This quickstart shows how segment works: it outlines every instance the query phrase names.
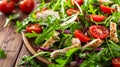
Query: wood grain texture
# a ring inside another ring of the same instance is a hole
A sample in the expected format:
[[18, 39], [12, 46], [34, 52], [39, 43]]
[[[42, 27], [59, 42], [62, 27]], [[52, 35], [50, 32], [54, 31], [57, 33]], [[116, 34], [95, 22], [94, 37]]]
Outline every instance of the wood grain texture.
[[[24, 55], [28, 55], [29, 53], [26, 49], [23, 44], [23, 42], [21, 34], [17, 33], [16, 32], [17, 27], [16, 29], [15, 25], [15, 21], [11, 21], [6, 28], [3, 28], [3, 26], [7, 17], [8, 17], [8, 15], [4, 15], [0, 13], [0, 49], [1, 47], [4, 51], [5, 49], [6, 57], [7, 55], [6, 59], [0, 59], [0, 67], [19, 67], [17, 65], [20, 61], [22, 56]], [[15, 13], [19, 13], [20, 14], [20, 18], [18, 19], [21, 21], [25, 19], [28, 15], [29, 14], [25, 14], [21, 12], [21, 11], [17, 9], [15, 12]], [[39, 0], [34, 0], [36, 1], [36, 5], [39, 1]], [[24, 66], [19, 66], [22, 67]]]
[[[5, 49], [6, 57], [7, 55], [6, 59], [0, 59], [0, 67], [14, 67], [14, 65], [16, 61], [16, 60], [18, 57], [18, 56], [23, 44], [23, 41], [21, 35], [22, 34], [16, 33], [16, 29], [17, 29], [15, 26], [15, 21], [13, 21], [9, 22], [8, 26], [4, 28], [3, 27], [4, 24], [6, 19], [7, 15], [2, 15], [4, 14], [0, 15], [0, 24], [1, 22], [0, 27], [0, 49], [1, 47], [4, 51]], [[27, 15], [23, 14], [19, 11], [17, 12], [21, 14], [21, 16], [19, 20], [21, 21], [27, 17]]]
[[0, 47], [4, 50], [5, 50], [7, 56], [6, 59], [0, 59], [0, 67], [13, 67], [14, 63], [15, 62], [17, 57], [22, 45], [22, 41], [23, 42], [20, 34], [14, 32], [16, 31], [14, 27], [10, 25], [8, 26], [2, 30], [0, 32], [0, 38], [1, 36], [0, 41]]
[[20, 64], [21, 58], [25, 55], [30, 55], [25, 46], [24, 45], [23, 43], [22, 49], [21, 49], [17, 59], [15, 63], [15, 66], [13, 67], [25, 67], [23, 66], [18, 66], [19, 62]]

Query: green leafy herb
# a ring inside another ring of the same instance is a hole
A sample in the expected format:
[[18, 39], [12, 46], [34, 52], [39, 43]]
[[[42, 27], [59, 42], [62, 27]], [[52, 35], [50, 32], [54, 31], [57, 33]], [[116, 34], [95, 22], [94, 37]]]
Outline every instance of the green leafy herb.
[[6, 58], [6, 54], [5, 54], [4, 50], [0, 49], [0, 58], [4, 58], [2, 59]]
[[12, 14], [14, 15], [9, 15], [9, 16], [6, 20], [5, 24], [4, 25], [5, 28], [11, 20], [14, 20], [18, 18], [19, 16], [19, 14]]

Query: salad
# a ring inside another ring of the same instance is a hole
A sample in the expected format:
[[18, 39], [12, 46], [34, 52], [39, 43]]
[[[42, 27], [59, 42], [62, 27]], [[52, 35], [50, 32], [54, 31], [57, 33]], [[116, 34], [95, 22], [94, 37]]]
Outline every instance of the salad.
[[64, 67], [68, 65], [72, 67], [112, 67], [112, 66], [116, 67], [120, 67], [120, 60], [119, 62], [120, 54], [120, 4], [119, 0], [52, 0], [46, 4], [44, 0], [41, 0], [41, 3], [36, 7], [39, 7], [35, 10], [22, 22], [17, 21], [18, 30], [16, 31], [20, 32], [24, 30], [26, 32], [25, 35], [28, 39], [32, 39], [32, 46], [38, 53], [35, 55], [28, 57], [24, 57], [24, 60], [19, 64], [21, 65], [30, 62], [32, 67], [40, 67], [40, 65], [38, 64], [34, 64], [37, 62], [31, 62], [33, 58], [37, 56], [41, 56], [45, 58], [53, 64], [48, 64], [48, 67]]

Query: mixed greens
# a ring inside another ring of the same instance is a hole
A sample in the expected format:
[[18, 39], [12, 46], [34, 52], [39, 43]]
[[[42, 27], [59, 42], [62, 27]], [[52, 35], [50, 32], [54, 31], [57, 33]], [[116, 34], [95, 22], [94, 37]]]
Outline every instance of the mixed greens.
[[54, 64], [48, 64], [48, 67], [62, 67], [66, 66], [83, 67], [112, 67], [112, 59], [115, 58], [120, 58], [120, 9], [120, 5], [118, 0], [107, 0], [109, 1], [101, 0], [78, 0], [80, 1], [74, 0], [52, 0], [46, 4], [44, 0], [41, 0], [41, 2], [36, 10], [35, 10], [22, 22], [17, 21], [18, 30], [16, 31], [21, 32], [22, 30], [26, 30], [26, 34], [25, 34], [29, 39], [33, 39], [32, 45], [34, 49], [39, 53], [33, 56], [29, 57], [25, 56], [22, 61], [19, 65], [22, 65], [28, 63], [33, 67], [41, 67], [41, 65], [37, 65], [37, 62], [36, 62], [32, 59], [37, 56], [41, 56], [47, 59]]

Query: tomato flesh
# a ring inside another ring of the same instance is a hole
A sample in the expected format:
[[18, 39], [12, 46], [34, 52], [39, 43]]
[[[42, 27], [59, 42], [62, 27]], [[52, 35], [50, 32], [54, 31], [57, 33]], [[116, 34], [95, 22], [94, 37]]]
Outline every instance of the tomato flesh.
[[120, 58], [116, 58], [112, 59], [112, 61], [113, 67], [120, 67]]
[[72, 5], [76, 5], [75, 2], [79, 4], [80, 5], [84, 4], [83, 3], [83, 0], [71, 0], [72, 4]]
[[90, 38], [84, 34], [79, 30], [75, 30], [74, 33], [74, 35], [77, 39], [78, 37], [80, 41], [85, 43], [91, 40], [90, 39]]
[[37, 33], [41, 33], [42, 31], [42, 27], [38, 24], [30, 24], [26, 26], [26, 30], [28, 33], [32, 33], [32, 31], [36, 32]]
[[108, 14], [113, 14], [111, 13], [116, 11], [116, 10], [108, 6], [100, 5], [100, 8], [102, 12]]
[[101, 22], [104, 21], [106, 17], [102, 15], [90, 15], [90, 17], [93, 21], [97, 22]]
[[90, 34], [95, 38], [99, 38], [102, 39], [106, 38], [109, 34], [109, 33], [108, 29], [103, 26], [99, 25], [93, 25], [89, 27]]
[[14, 11], [15, 4], [11, 1], [8, 2], [7, 0], [1, 0], [0, 3], [0, 11], [5, 14], [9, 14], [12, 13], [13, 9]]
[[21, 0], [11, 0], [12, 2], [17, 3]]
[[21, 10], [22, 11], [26, 13], [30, 13], [34, 8], [35, 5], [34, 0], [24, 0], [20, 2], [20, 6], [19, 6]]
[[77, 9], [71, 9], [73, 8], [67, 10], [67, 15], [70, 16], [79, 12], [79, 10]]

